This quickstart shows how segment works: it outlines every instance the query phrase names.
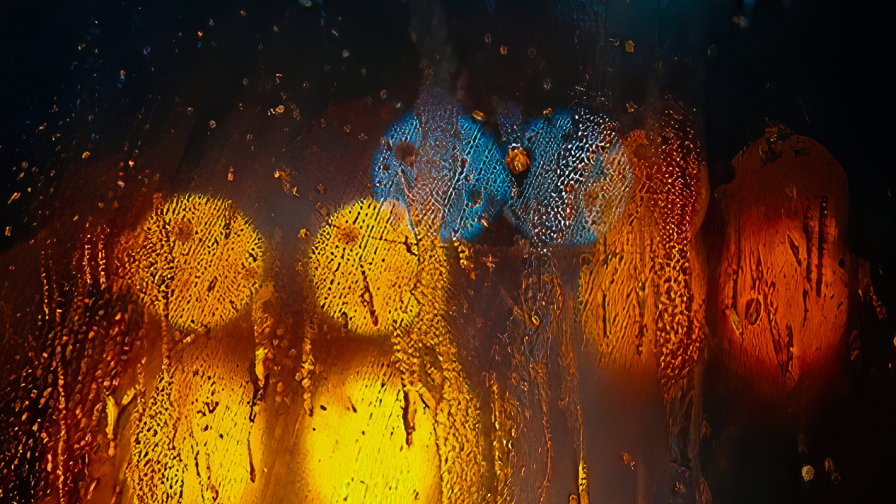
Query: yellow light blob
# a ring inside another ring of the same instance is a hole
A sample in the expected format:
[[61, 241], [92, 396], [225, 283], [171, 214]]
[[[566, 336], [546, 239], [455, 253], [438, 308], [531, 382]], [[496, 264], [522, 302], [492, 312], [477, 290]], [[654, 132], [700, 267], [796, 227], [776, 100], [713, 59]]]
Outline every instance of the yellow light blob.
[[134, 502], [138, 504], [149, 503], [157, 504], [180, 503], [184, 479], [184, 463], [177, 448], [183, 440], [177, 437], [176, 421], [180, 413], [172, 402], [173, 382], [170, 375], [164, 371], [146, 407], [136, 413], [139, 420], [132, 443], [130, 459], [125, 471]]
[[[239, 502], [241, 498], [251, 496], [256, 487], [250, 486], [254, 470], [249, 437], [255, 424], [251, 420], [252, 385], [246, 380], [244, 363], [230, 355], [226, 340], [218, 338], [194, 344], [176, 358], [175, 366], [164, 369], [146, 406], [140, 406], [135, 413], [136, 422], [131, 437], [131, 449], [125, 472], [135, 504], [223, 502]], [[261, 451], [261, 446], [255, 446], [257, 454]]]
[[[228, 359], [221, 360], [221, 356], [216, 354], [195, 355], [193, 364], [184, 364], [180, 376], [182, 383], [190, 382], [189, 392], [183, 399], [183, 416], [178, 426], [178, 431], [185, 430], [188, 434], [186, 442], [180, 447], [182, 460], [187, 461], [189, 470], [186, 474], [183, 503], [197, 502], [239, 502], [242, 497], [251, 495], [258, 487], [250, 487], [255, 461], [251, 461], [250, 433], [254, 426], [250, 409], [253, 387], [244, 378], [245, 370], [241, 362]], [[262, 446], [255, 445], [256, 454], [261, 452]]]
[[372, 199], [366, 198], [334, 214], [320, 231], [312, 249], [310, 262], [314, 285], [318, 301], [326, 313], [346, 323], [347, 327], [363, 335], [379, 334], [413, 318], [416, 304], [411, 302], [413, 288], [418, 272], [418, 249], [416, 241], [406, 223], [406, 213], [396, 204], [381, 205]]
[[[417, 316], [408, 324], [398, 327], [391, 337], [404, 389], [412, 405], [423, 403], [435, 409], [435, 430], [438, 442], [443, 503], [450, 504], [481, 501], [482, 438], [480, 430], [480, 408], [478, 398], [473, 394], [457, 356], [457, 348], [444, 315], [447, 306], [448, 278], [447, 261], [436, 232], [420, 231], [419, 236], [419, 276], [412, 297]], [[413, 438], [413, 443], [418, 442], [417, 420], [409, 414], [405, 426]], [[430, 227], [424, 224], [421, 228], [426, 229]]]
[[[416, 235], [408, 227], [408, 214], [394, 201], [382, 205], [370, 199], [364, 199], [335, 214], [320, 232], [311, 254], [311, 268], [318, 301], [326, 313], [344, 322], [349, 329], [365, 335], [388, 334], [393, 348], [392, 359], [400, 381], [401, 411], [388, 418], [398, 418], [398, 430], [389, 429], [389, 436], [357, 444], [349, 453], [386, 453], [370, 466], [347, 465], [349, 455], [334, 455], [343, 448], [337, 443], [308, 447], [308, 456], [317, 462], [323, 457], [337, 457], [319, 474], [362, 474], [369, 486], [372, 480], [388, 491], [380, 494], [364, 493], [356, 487], [359, 476], [342, 483], [338, 490], [324, 490], [321, 503], [351, 499], [382, 501], [380, 495], [392, 496], [401, 486], [391, 487], [395, 471], [385, 463], [396, 456], [392, 443], [400, 443], [405, 449], [415, 450], [418, 444], [438, 446], [431, 467], [438, 471], [434, 481], [441, 483], [441, 502], [453, 504], [480, 500], [482, 440], [479, 430], [479, 403], [470, 388], [457, 357], [457, 350], [445, 318], [448, 290], [447, 261], [434, 224], [423, 219], [418, 222]], [[335, 425], [332, 436], [336, 440], [342, 435], [342, 426]], [[418, 497], [404, 500], [395, 496], [395, 502], [415, 501]], [[331, 480], [325, 489], [336, 488]], [[337, 422], [353, 422], [348, 417]], [[311, 438], [320, 437], [312, 430]], [[391, 368], [378, 373], [392, 373]], [[315, 410], [314, 418], [322, 414]]]
[[309, 503], [405, 503], [409, 502], [430, 503], [440, 502], [439, 460], [432, 409], [418, 405], [412, 413], [416, 422], [414, 442], [407, 446], [403, 418], [403, 396], [400, 378], [396, 368], [390, 365], [388, 356], [381, 354], [372, 358], [344, 363], [336, 368], [315, 392], [314, 404], [318, 405], [305, 428], [301, 448], [302, 472], [307, 475], [307, 485], [302, 489], [308, 493], [299, 501]]
[[124, 241], [123, 254], [125, 275], [146, 303], [151, 305], [176, 328], [192, 330], [216, 326], [234, 317], [247, 303], [258, 287], [264, 250], [263, 239], [249, 222], [230, 201], [197, 195], [177, 196], [163, 205], [158, 205], [139, 231]]

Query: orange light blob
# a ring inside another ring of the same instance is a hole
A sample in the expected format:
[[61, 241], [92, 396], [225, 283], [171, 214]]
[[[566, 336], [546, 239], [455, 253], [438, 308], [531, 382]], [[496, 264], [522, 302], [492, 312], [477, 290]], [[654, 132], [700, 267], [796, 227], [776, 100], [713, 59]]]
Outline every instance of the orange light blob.
[[801, 379], [815, 386], [838, 374], [838, 362], [847, 321], [848, 287], [846, 231], [848, 202], [847, 178], [841, 167], [823, 147], [810, 139], [792, 134], [784, 128], [769, 128], [764, 138], [754, 143], [734, 161], [738, 178], [720, 191], [728, 228], [723, 246], [718, 287], [719, 332], [726, 340], [725, 346], [731, 367], [749, 375], [749, 382], [758, 389], [773, 393], [789, 389]]
[[524, 172], [530, 168], [530, 161], [527, 153], [521, 146], [514, 144], [509, 147], [507, 155], [505, 159], [505, 163], [510, 172], [516, 175]]
[[[622, 211], [621, 215], [602, 224], [606, 231], [605, 241], [598, 244], [589, 263], [583, 267], [579, 289], [579, 307], [586, 336], [596, 350], [602, 366], [632, 376], [658, 376], [667, 397], [690, 375], [702, 348], [706, 265], [701, 242], [694, 239], [703, 217], [708, 192], [705, 162], [695, 133], [680, 105], [671, 105], [644, 131], [635, 131], [625, 137], [620, 145], [609, 153], [606, 163], [619, 175], [632, 173], [632, 193], [620, 190], [609, 211]], [[606, 183], [625, 187], [621, 178]], [[593, 212], [600, 217], [608, 212]]]
[[411, 291], [417, 280], [419, 255], [417, 241], [407, 224], [406, 214], [398, 204], [390, 203], [385, 206], [368, 197], [335, 213], [320, 231], [312, 249], [310, 261], [314, 285], [318, 301], [325, 312], [346, 324], [347, 328], [364, 335], [383, 334], [414, 318], [416, 307]]
[[258, 287], [264, 252], [264, 242], [253, 226], [230, 201], [197, 195], [177, 196], [157, 206], [138, 231], [124, 240], [119, 254], [124, 266], [125, 276], [146, 303], [150, 305], [176, 328], [192, 330], [220, 325], [235, 316], [247, 303]]

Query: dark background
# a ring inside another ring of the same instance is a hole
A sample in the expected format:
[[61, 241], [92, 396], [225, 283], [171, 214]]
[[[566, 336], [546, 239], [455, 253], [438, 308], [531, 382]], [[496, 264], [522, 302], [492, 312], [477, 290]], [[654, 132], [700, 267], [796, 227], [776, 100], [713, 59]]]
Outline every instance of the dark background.
[[[624, 115], [629, 103], [640, 108], [665, 91], [695, 107], [707, 151], [712, 189], [733, 179], [732, 158], [773, 124], [781, 124], [820, 143], [839, 161], [849, 178], [850, 207], [849, 240], [854, 253], [870, 262], [875, 293], [892, 312], [896, 307], [896, 211], [893, 151], [896, 110], [894, 67], [896, 8], [892, 2], [780, 1], [615, 1], [604, 2], [367, 0], [310, 2], [170, 1], [142, 2], [130, 1], [40, 2], [7, 1], [0, 8], [0, 252], [35, 237], [54, 216], [57, 183], [68, 170], [76, 170], [84, 152], [105, 158], [137, 151], [154, 120], [189, 106], [196, 125], [174, 175], [185, 177], [203, 153], [210, 121], [222, 119], [247, 101], [294, 102], [302, 114], [295, 137], [309, 132], [309, 124], [335, 103], [372, 99], [412, 105], [426, 68], [440, 84], [460, 93], [464, 107], [491, 115], [500, 103], [515, 99], [532, 115], [579, 100], [602, 101], [610, 113]], [[823, 502], [863, 502], [893, 492], [889, 469], [894, 466], [892, 370], [871, 379], [869, 369], [884, 368], [893, 355], [892, 334], [884, 330], [865, 337], [866, 358], [845, 396], [816, 428], [822, 444], [868, 470], [861, 475], [843, 474], [844, 484], [858, 493], [844, 495], [821, 485], [803, 486], [786, 471], [801, 463], [791, 429], [762, 433], [763, 443], [748, 437], [705, 453], [704, 472], [718, 502], [790, 502], [801, 499]], [[730, 421], [724, 405], [706, 413], [719, 421]], [[737, 460], [733, 468], [712, 470], [724, 460]], [[635, 42], [634, 53], [621, 50], [627, 40]], [[124, 166], [121, 178], [137, 176]], [[813, 461], [819, 478], [824, 467]]]

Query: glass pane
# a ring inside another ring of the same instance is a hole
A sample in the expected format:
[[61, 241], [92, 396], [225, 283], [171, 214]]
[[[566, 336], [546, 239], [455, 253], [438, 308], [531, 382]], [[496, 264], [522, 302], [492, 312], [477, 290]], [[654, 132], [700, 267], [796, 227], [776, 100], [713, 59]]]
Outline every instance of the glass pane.
[[532, 503], [891, 502], [896, 394], [893, 311], [896, 231], [891, 154], [894, 78], [887, 58], [894, 9], [797, 0], [719, 2], [616, 0], [332, 0], [120, 3], [15, 4], [0, 6], [2, 118], [0, 133], [0, 386], [0, 503]]

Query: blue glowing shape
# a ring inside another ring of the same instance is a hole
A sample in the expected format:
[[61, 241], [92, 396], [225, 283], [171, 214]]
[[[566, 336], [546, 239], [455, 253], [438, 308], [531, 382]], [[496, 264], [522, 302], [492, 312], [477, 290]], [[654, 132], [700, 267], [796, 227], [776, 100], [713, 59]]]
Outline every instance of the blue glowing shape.
[[408, 207], [415, 222], [427, 221], [441, 224], [440, 238], [445, 241], [453, 239], [473, 241], [513, 196], [514, 186], [492, 134], [484, 130], [479, 123], [464, 113], [456, 101], [437, 88], [427, 87], [423, 92], [415, 110], [408, 112], [388, 129], [373, 162], [373, 179], [374, 197], [379, 201], [395, 200]]
[[[519, 231], [525, 238], [538, 247], [587, 245], [598, 240], [605, 226], [594, 224], [605, 219], [602, 215], [592, 215], [596, 211], [618, 212], [616, 208], [606, 209], [599, 201], [610, 196], [606, 191], [629, 191], [631, 186], [631, 173], [623, 173], [613, 178], [618, 183], [606, 184], [612, 174], [608, 172], [604, 160], [614, 147], [616, 124], [605, 116], [581, 111], [558, 110], [552, 116], [532, 121], [522, 136], [521, 146], [530, 154], [530, 168], [518, 197], [508, 205], [507, 212]], [[621, 166], [616, 162], [617, 169], [630, 171], [627, 165]]]

